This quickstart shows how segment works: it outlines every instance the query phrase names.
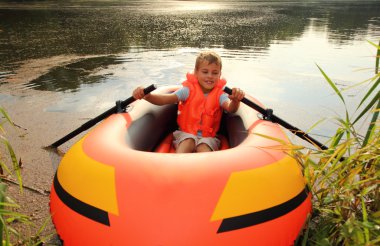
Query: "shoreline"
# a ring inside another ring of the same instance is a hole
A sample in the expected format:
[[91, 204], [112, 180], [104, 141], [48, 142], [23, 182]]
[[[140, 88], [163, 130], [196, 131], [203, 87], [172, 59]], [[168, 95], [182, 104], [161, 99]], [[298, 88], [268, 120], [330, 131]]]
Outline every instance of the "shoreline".
[[[23, 63], [14, 75], [8, 77], [5, 83], [0, 83], [0, 105], [7, 113], [16, 126], [6, 123], [3, 126], [5, 133], [1, 133], [8, 140], [14, 151], [18, 161], [22, 163], [21, 171], [23, 189], [21, 193], [16, 176], [5, 173], [2, 178], [7, 187], [7, 194], [14, 202], [20, 206], [16, 211], [28, 216], [33, 224], [29, 226], [18, 221], [12, 222], [10, 226], [19, 230], [20, 234], [28, 238], [33, 236], [44, 226], [41, 236], [51, 235], [52, 239], [46, 241], [50, 245], [61, 245], [55, 234], [55, 229], [50, 219], [49, 206], [49, 196], [51, 187], [56, 169], [62, 157], [56, 153], [48, 151], [43, 148], [72, 131], [82, 124], [96, 112], [50, 112], [46, 109], [55, 101], [59, 100], [60, 96], [57, 92], [35, 90], [31, 88], [24, 88], [23, 84], [31, 81], [46, 73], [54, 67], [63, 65], [88, 57], [78, 56], [58, 56], [55, 57], [37, 60], [28, 60]], [[59, 147], [60, 152], [65, 153], [71, 145], [84, 135], [83, 133]], [[11, 161], [7, 150], [2, 145], [1, 152], [5, 154], [3, 160], [11, 170]]]

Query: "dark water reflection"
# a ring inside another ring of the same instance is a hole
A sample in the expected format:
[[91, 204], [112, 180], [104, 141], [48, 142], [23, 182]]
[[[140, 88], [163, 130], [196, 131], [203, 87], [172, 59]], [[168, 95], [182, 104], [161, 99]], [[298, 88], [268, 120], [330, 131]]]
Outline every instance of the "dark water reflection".
[[65, 66], [58, 66], [51, 69], [50, 72], [41, 76], [37, 79], [30, 82], [27, 86], [30, 88], [34, 88], [39, 90], [60, 91], [66, 91], [75, 92], [82, 85], [96, 83], [104, 81], [109, 74], [97, 74], [95, 72], [106, 68], [110, 65], [115, 65], [120, 64], [124, 62], [113, 56], [102, 56], [98, 57], [90, 58], [69, 64]]
[[[112, 0], [108, 1], [21, 1], [17, 3], [0, 2], [0, 88], [26, 60], [74, 56], [79, 58], [57, 64], [50, 64], [50, 70], [39, 77], [26, 81], [22, 88], [64, 92], [62, 97], [45, 110], [50, 111], [105, 110], [116, 100], [125, 99], [134, 87], [143, 83], [177, 83], [193, 65], [195, 54], [202, 48], [214, 48], [223, 56], [223, 74], [235, 85], [256, 96], [266, 104], [276, 109], [279, 115], [292, 115], [294, 124], [306, 129], [322, 117], [345, 111], [324, 81], [314, 63], [320, 64], [338, 85], [348, 86], [355, 82], [363, 81], [373, 75], [372, 71], [359, 78], [351, 75], [353, 67], [363, 68], [375, 65], [367, 39], [377, 43], [380, 39], [380, 1], [295, 1], [291, 2], [271, 1], [210, 1], [122, 1]], [[346, 103], [355, 110], [359, 96]], [[0, 92], [0, 99], [9, 96]]]
[[272, 43], [295, 40], [300, 37], [311, 22], [315, 29], [327, 29], [329, 42], [345, 44], [367, 35], [379, 37], [380, 19], [380, 2], [343, 2], [338, 3], [322, 2], [312, 3], [296, 2], [292, 3], [270, 2], [232, 2], [224, 1], [198, 4], [191, 1], [130, 1], [58, 2], [50, 1], [46, 3], [33, 2], [29, 4], [14, 4], [0, 3], [0, 70], [4, 77], [17, 66], [17, 62], [33, 58], [41, 58], [67, 54], [90, 55], [98, 54], [102, 56], [62, 67], [55, 68], [49, 73], [33, 81], [30, 86], [37, 89], [58, 91], [75, 90], [82, 84], [100, 82], [103, 76], [88, 76], [90, 71], [118, 63], [118, 59], [113, 56], [104, 56], [104, 54], [112, 54], [127, 53], [137, 49], [144, 50], [156, 49], [161, 50], [182, 47], [219, 47], [229, 50], [246, 50], [245, 56], [252, 52], [261, 55], [265, 54]]
[[73, 53], [80, 54], [101, 54], [127, 52], [130, 46], [139, 46], [149, 49], [164, 49], [178, 47], [207, 47], [215, 45], [222, 46], [227, 49], [243, 49], [247, 46], [262, 49], [268, 47], [273, 40], [290, 40], [300, 36], [312, 17], [321, 21], [315, 24], [329, 29], [329, 33], [334, 41], [347, 42], [371, 30], [370, 25], [379, 25], [380, 3], [346, 3], [342, 4], [320, 3], [313, 4], [295, 3], [266, 3], [244, 2], [240, 3], [216, 2], [203, 10], [192, 10], [190, 6], [184, 5], [181, 10], [182, 3], [161, 1], [141, 2], [141, 7], [136, 7], [137, 2], [128, 1], [124, 3], [110, 1], [114, 6], [94, 6], [57, 3], [42, 7], [37, 6], [8, 8], [0, 8], [0, 25], [1, 33], [0, 51], [2, 55], [1, 65], [30, 58], [38, 58], [56, 55]]

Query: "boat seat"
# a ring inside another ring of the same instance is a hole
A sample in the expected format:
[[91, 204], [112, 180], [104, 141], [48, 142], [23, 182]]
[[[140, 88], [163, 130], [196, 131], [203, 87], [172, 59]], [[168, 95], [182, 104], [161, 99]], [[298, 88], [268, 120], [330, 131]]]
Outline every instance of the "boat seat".
[[[171, 133], [167, 135], [161, 143], [155, 150], [155, 152], [160, 153], [175, 153], [175, 149], [173, 145], [173, 134]], [[220, 138], [221, 144], [220, 150], [224, 150], [229, 148], [229, 145], [227, 139], [222, 135], [218, 135], [219, 140]]]

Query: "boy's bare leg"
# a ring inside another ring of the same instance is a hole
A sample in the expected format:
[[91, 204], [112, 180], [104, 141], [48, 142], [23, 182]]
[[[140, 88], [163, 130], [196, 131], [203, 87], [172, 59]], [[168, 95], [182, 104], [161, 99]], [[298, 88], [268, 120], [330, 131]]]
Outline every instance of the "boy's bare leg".
[[194, 139], [188, 138], [179, 143], [179, 144], [176, 150], [176, 153], [192, 153], [194, 151], [195, 145], [195, 141], [193, 140]]
[[196, 148], [196, 152], [211, 152], [212, 150], [207, 144], [203, 143], [199, 144]]

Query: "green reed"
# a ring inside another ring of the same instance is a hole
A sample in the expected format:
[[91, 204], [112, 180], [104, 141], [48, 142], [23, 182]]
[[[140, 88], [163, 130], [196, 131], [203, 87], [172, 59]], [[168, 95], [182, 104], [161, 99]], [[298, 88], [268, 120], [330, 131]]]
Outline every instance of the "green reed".
[[[307, 149], [293, 151], [294, 155], [304, 168], [304, 173], [313, 195], [313, 212], [312, 217], [299, 243], [301, 245], [380, 245], [380, 127], [379, 123], [380, 101], [380, 93], [379, 88], [380, 78], [379, 69], [380, 45], [368, 42], [377, 48], [375, 76], [359, 84], [366, 84], [369, 89], [358, 105], [355, 116], [351, 116], [346, 108], [343, 118], [339, 117], [334, 119], [338, 125], [336, 132], [327, 143], [329, 147], [326, 151]], [[346, 106], [345, 100], [342, 91], [337, 88], [334, 83], [321, 68], [317, 65], [322, 74], [341, 101]], [[364, 134], [360, 134], [356, 129], [357, 122], [370, 119], [369, 125]]]

